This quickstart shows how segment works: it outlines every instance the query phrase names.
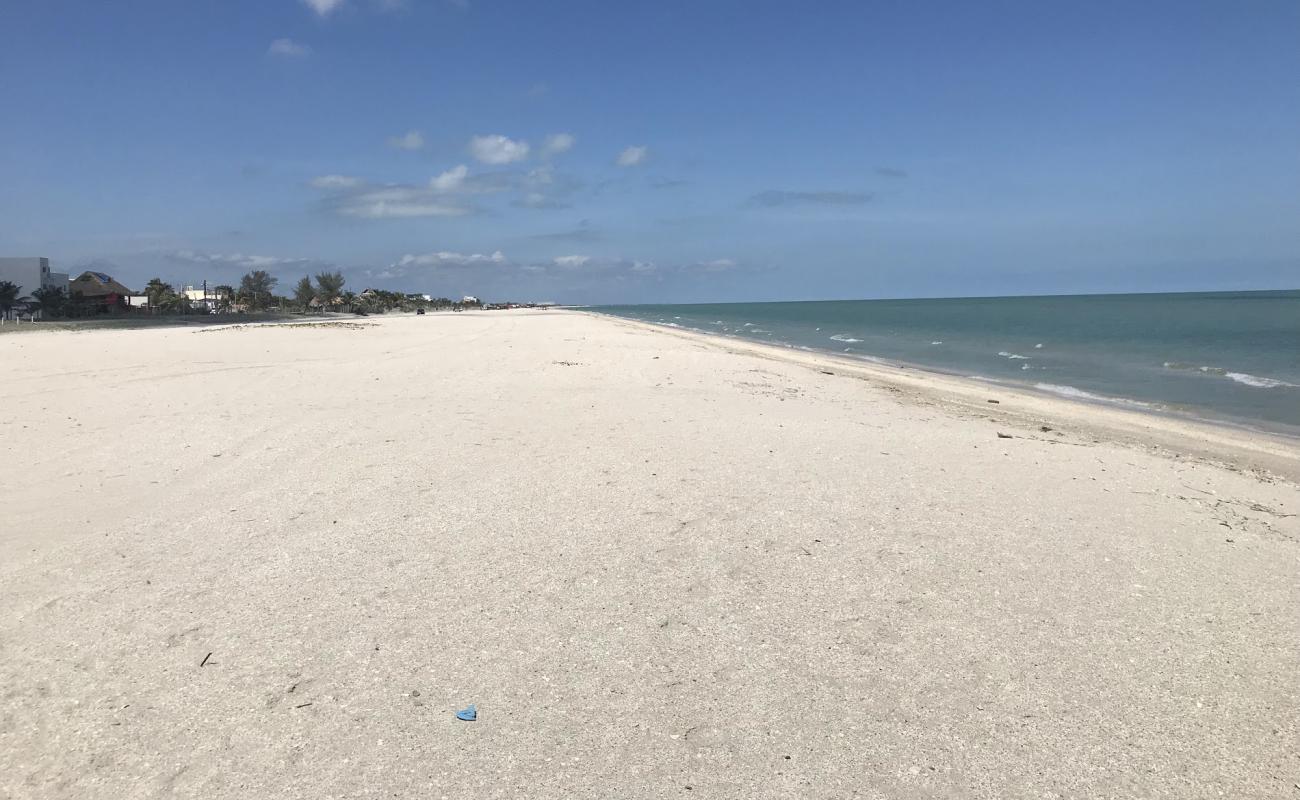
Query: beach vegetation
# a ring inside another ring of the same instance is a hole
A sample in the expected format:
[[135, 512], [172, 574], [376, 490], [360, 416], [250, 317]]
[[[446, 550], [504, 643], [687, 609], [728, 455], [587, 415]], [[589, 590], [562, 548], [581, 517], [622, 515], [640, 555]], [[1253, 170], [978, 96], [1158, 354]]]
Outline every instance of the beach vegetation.
[[68, 300], [68, 294], [62, 287], [54, 286], [38, 288], [32, 294], [32, 299], [38, 306], [43, 316], [56, 316], [64, 310]]
[[323, 308], [329, 309], [338, 304], [342, 300], [343, 288], [346, 282], [341, 272], [320, 272], [316, 277], [316, 291], [315, 298]]
[[158, 277], [154, 277], [146, 285], [144, 291], [150, 309], [161, 309], [169, 304], [169, 299], [176, 295], [175, 288]]
[[264, 310], [274, 304], [274, 298], [273, 291], [278, 282], [276, 278], [264, 270], [254, 270], [242, 276], [237, 297], [238, 302], [252, 310]]
[[312, 283], [310, 276], [303, 276], [296, 284], [293, 291], [294, 293], [293, 299], [296, 306], [305, 311], [309, 309], [311, 302], [316, 296], [316, 290]]
[[18, 294], [20, 287], [10, 281], [0, 281], [0, 316], [7, 318], [11, 310], [18, 303]]
[[233, 286], [227, 285], [219, 285], [214, 288], [215, 301], [217, 310], [221, 312], [228, 312], [232, 309], [236, 296], [236, 292]]

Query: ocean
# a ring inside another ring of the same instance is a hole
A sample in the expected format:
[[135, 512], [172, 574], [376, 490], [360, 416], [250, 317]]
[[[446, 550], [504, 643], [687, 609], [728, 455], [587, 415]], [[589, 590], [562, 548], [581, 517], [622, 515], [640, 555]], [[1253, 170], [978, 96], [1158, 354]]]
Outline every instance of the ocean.
[[662, 305], [601, 306], [588, 309], [627, 318], [743, 339], [907, 365], [993, 382], [1022, 386], [1075, 399], [1228, 422], [1300, 437], [1300, 291], [1240, 292]]

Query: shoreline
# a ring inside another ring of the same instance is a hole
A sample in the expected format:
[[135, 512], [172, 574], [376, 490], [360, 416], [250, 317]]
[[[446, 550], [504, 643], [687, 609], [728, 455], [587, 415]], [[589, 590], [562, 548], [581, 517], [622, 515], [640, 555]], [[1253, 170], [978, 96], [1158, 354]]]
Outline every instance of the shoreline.
[[[1054, 297], [1060, 308], [1036, 308], [1037, 297], [751, 303], [614, 305], [586, 307], [585, 311], [741, 340], [851, 357], [871, 362], [1022, 388], [1058, 396], [1233, 427], [1300, 440], [1300, 366], [1281, 344], [1295, 325], [1287, 312], [1289, 292], [1224, 293], [1226, 308], [1205, 308], [1204, 321], [1195, 313], [1212, 293], [1187, 293], [1189, 308], [1171, 310], [1154, 329], [1135, 321], [1152, 315], [1136, 314], [1124, 301], [1148, 295], [1117, 295], [1122, 300], [1090, 310], [1087, 295]], [[1222, 348], [1204, 339], [1228, 324], [1247, 295], [1267, 301], [1255, 326], [1244, 325], [1254, 338], [1230, 335]], [[1055, 331], [1046, 313], [1061, 317], [1060, 329]], [[1111, 324], [1096, 329], [1094, 315]], [[1028, 309], [1017, 306], [1017, 300], [1029, 302]]]
[[755, 341], [723, 333], [632, 319], [588, 309], [572, 309], [573, 313], [590, 315], [635, 327], [697, 341], [732, 351], [758, 355], [814, 368], [830, 365], [880, 383], [929, 393], [935, 400], [955, 402], [968, 411], [976, 409], [1014, 421], [1013, 409], [996, 396], [997, 403], [989, 403], [990, 396], [1000, 393], [1020, 399], [1020, 423], [1041, 423], [1058, 418], [1068, 419], [1094, 436], [1132, 445], [1155, 444], [1163, 449], [1265, 470], [1293, 482], [1300, 482], [1300, 434], [1258, 427], [1243, 421], [1182, 413], [1171, 409], [1126, 407], [1121, 399], [1074, 397], [1009, 381], [979, 378], [924, 365], [867, 355], [857, 356], [784, 343]]

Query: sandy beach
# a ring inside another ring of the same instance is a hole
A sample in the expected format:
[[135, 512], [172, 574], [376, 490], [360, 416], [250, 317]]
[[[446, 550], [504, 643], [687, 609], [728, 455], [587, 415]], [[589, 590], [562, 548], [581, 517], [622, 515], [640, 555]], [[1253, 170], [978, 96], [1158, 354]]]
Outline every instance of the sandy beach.
[[[3, 523], [0, 533], [0, 797], [589, 798], [1292, 798], [1300, 796], [1300, 450], [1290, 439], [1075, 403], [926, 373], [684, 333], [567, 310], [357, 318], [312, 324], [0, 334]], [[474, 703], [476, 722], [453, 716]]]

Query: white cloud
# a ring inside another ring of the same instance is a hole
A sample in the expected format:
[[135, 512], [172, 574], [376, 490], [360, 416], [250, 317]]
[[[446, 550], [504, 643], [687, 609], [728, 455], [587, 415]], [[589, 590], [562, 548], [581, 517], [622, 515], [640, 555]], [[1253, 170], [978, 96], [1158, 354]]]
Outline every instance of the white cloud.
[[576, 138], [571, 133], [557, 133], [546, 137], [541, 149], [541, 153], [543, 157], [548, 157], [566, 152], [572, 148], [576, 142]]
[[224, 267], [236, 267], [242, 269], [270, 269], [310, 263], [310, 259], [280, 257], [235, 253], [227, 254], [188, 250], [176, 250], [166, 254], [168, 259], [177, 262], [217, 268]]
[[648, 148], [644, 146], [629, 146], [620, 153], [616, 160], [617, 166], [626, 167], [631, 167], [642, 163], [646, 158], [648, 154]]
[[466, 254], [446, 251], [442, 251], [418, 255], [410, 254], [405, 255], [392, 266], [397, 267], [428, 266], [432, 267], [447, 266], [468, 266], [488, 264], [506, 264], [508, 260], [502, 251], [498, 250], [488, 255], [478, 253]]
[[527, 142], [512, 140], [502, 135], [495, 134], [489, 135], [474, 136], [470, 141], [469, 150], [474, 157], [481, 162], [489, 164], [505, 164], [522, 160], [527, 157], [530, 148]]
[[465, 165], [459, 165], [444, 172], [430, 180], [430, 185], [436, 192], [452, 192], [462, 187], [469, 170]]
[[569, 255], [553, 258], [555, 265], [566, 268], [577, 268], [586, 265], [590, 260], [590, 256], [580, 255]]
[[440, 200], [428, 189], [404, 186], [388, 186], [369, 189], [342, 197], [335, 206], [335, 211], [341, 215], [368, 219], [443, 216], [460, 216], [470, 213], [469, 208]]
[[393, 147], [412, 151], [421, 149], [425, 146], [425, 141], [422, 133], [416, 130], [411, 130], [403, 135], [389, 138], [387, 143]]
[[323, 175], [312, 180], [311, 186], [330, 192], [324, 205], [338, 215], [366, 219], [425, 217], [442, 216], [462, 216], [473, 212], [474, 208], [446, 197], [435, 188], [434, 183], [444, 176], [433, 179], [430, 186], [391, 185], [381, 186], [368, 185], [362, 179], [343, 175]]
[[539, 192], [529, 192], [512, 204], [517, 207], [535, 209], [560, 209], [572, 207], [570, 203], [551, 197]]
[[714, 272], [730, 270], [736, 266], [736, 262], [731, 259], [723, 258], [704, 262], [701, 262], [697, 265], [704, 270]]
[[327, 16], [343, 4], [343, 0], [302, 0], [302, 2], [318, 14], [323, 17]]
[[413, 198], [385, 197], [392, 192], [381, 190], [374, 192], [361, 194], [351, 198], [337, 207], [337, 212], [342, 215], [367, 219], [427, 217], [434, 216], [461, 216], [470, 213], [470, 209], [457, 205]]
[[268, 54], [278, 56], [290, 58], [297, 58], [309, 56], [312, 49], [307, 45], [296, 42], [288, 38], [281, 38], [273, 41], [268, 48]]
[[352, 188], [362, 185], [361, 179], [354, 177], [336, 174], [330, 174], [328, 175], [318, 176], [311, 181], [311, 185], [316, 188], [323, 189], [331, 189]]

